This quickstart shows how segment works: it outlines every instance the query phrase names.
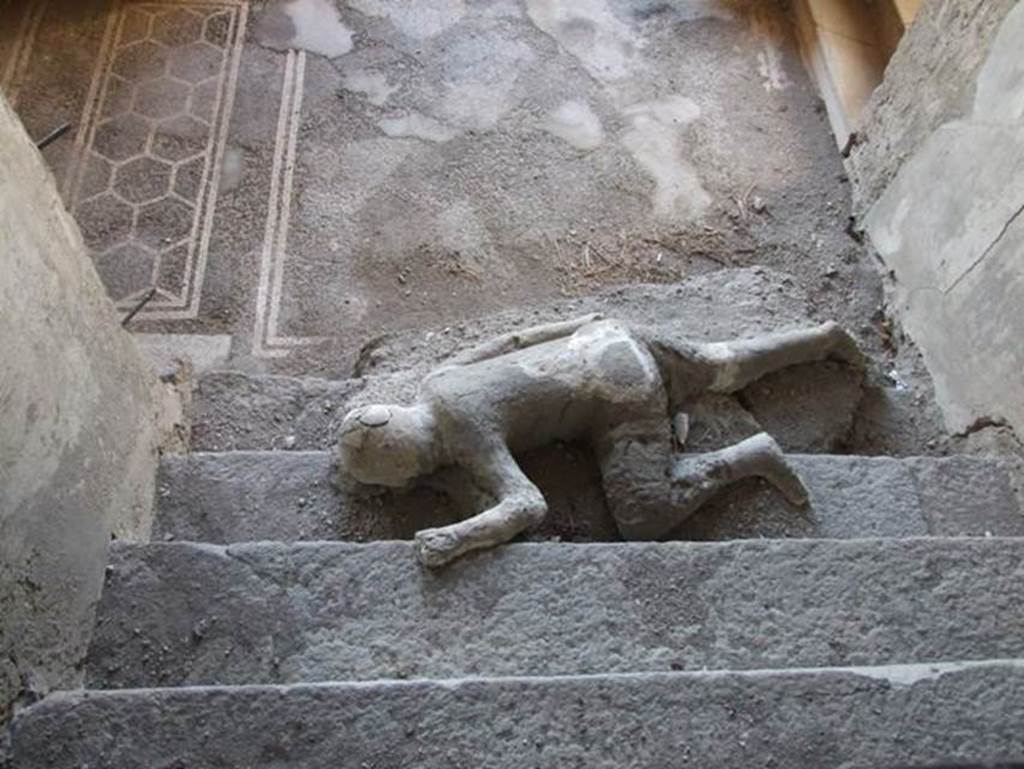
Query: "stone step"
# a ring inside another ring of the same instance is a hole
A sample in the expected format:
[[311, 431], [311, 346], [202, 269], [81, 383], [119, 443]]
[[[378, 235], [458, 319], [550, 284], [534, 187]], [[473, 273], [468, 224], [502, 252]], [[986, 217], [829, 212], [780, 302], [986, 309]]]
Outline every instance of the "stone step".
[[[199, 451], [293, 449], [306, 451], [331, 447], [345, 412], [353, 406], [373, 402], [411, 402], [422, 376], [454, 353], [513, 330], [596, 312], [630, 322], [659, 326], [663, 331], [692, 339], [715, 340], [742, 337], [816, 323], [807, 313], [811, 303], [788, 275], [760, 268], [721, 271], [673, 285], [634, 285], [583, 298], [480, 318], [450, 328], [383, 335], [365, 344], [356, 365], [342, 370], [353, 378], [336, 380], [257, 375], [231, 371], [207, 372], [198, 381], [192, 412], [192, 446]], [[834, 364], [814, 364], [770, 375], [743, 393], [750, 421], [755, 419], [792, 452], [820, 453], [839, 449], [853, 432], [853, 417], [862, 395], [861, 378]], [[717, 419], [711, 419], [712, 435], [721, 444], [731, 442]], [[702, 440], [701, 424], [695, 424], [690, 437], [695, 442]], [[734, 411], [739, 410], [738, 399], [728, 399]]]
[[[933, 536], [1024, 536], [1024, 516], [1019, 513], [1006, 468], [997, 460], [969, 457], [895, 459], [803, 454], [792, 459], [811, 491], [811, 507], [796, 509], [763, 483], [751, 482], [720, 497], [677, 532], [681, 539], [712, 540], [766, 537], [835, 538]], [[161, 463], [154, 539], [223, 543], [263, 540], [350, 540], [411, 539], [416, 530], [451, 522], [472, 513], [441, 493], [424, 488], [409, 493], [369, 496], [342, 492], [334, 486], [333, 456], [325, 452], [228, 452], [167, 456]], [[564, 447], [525, 456], [523, 466], [545, 493], [552, 509], [548, 521], [528, 538], [573, 541], [615, 541], [619, 539], [602, 497], [596, 468], [584, 453]]]
[[181, 543], [114, 546], [87, 666], [87, 684], [93, 688], [301, 682], [351, 679], [616, 673], [652, 671], [865, 665], [1024, 657], [1024, 539], [918, 539], [896, 540], [785, 540], [721, 543], [517, 544], [470, 556], [437, 573], [422, 570], [409, 543], [261, 543], [224, 547]]
[[53, 696], [20, 713], [13, 725], [14, 765], [26, 769], [236, 766], [257, 769], [276, 767], [480, 767], [696, 767], [722, 769], [751, 766], [808, 769], [826, 767], [990, 766], [1019, 760], [1024, 751], [1024, 662], [1017, 659], [976, 663], [847, 668], [577, 676], [550, 678], [464, 678], [458, 680], [132, 690], [65, 693]]
[[[359, 493], [345, 492], [336, 487], [332, 453], [324, 452], [221, 452], [168, 456], [162, 460], [158, 478], [157, 514], [152, 535], [155, 541], [181, 540], [220, 543], [266, 540], [334, 540], [361, 541], [409, 539], [421, 528], [443, 525], [472, 514], [472, 509], [438, 489], [424, 485], [410, 492], [366, 491]], [[552, 447], [524, 457], [524, 469], [546, 490], [553, 513], [529, 538], [544, 540], [555, 538], [571, 541], [606, 541], [618, 539], [615, 523], [607, 512], [595, 465], [583, 451], [569, 447]]]
[[[411, 403], [415, 398], [418, 386], [428, 368], [352, 379], [332, 380], [249, 374], [231, 371], [211, 371], [198, 379], [190, 412], [192, 450], [199, 451], [278, 450], [319, 450], [334, 446], [343, 417], [351, 408], [372, 403]], [[827, 362], [797, 366], [765, 377], [736, 396], [715, 395], [698, 402], [691, 414], [691, 430], [687, 445], [689, 450], [717, 449], [765, 429], [788, 451], [802, 453], [826, 453], [843, 447], [850, 438], [862, 390], [858, 376], [840, 364]], [[868, 448], [880, 439], [874, 434], [861, 444]], [[891, 453], [908, 454], [896, 444]]]
[[349, 403], [367, 386], [363, 379], [333, 380], [264, 375], [253, 375], [231, 371], [213, 371], [199, 378], [191, 407], [192, 447], [201, 451], [224, 451], [260, 449], [270, 450], [285, 449], [305, 450], [325, 448], [333, 443]]

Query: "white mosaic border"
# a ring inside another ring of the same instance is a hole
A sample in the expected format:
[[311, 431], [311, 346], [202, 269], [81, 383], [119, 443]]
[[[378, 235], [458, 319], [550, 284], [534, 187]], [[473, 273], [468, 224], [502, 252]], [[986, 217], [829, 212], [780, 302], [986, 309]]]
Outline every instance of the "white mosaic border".
[[306, 51], [289, 50], [286, 58], [273, 158], [268, 214], [261, 257], [255, 321], [253, 353], [256, 357], [271, 358], [285, 357], [296, 348], [321, 342], [323, 338], [285, 336], [280, 333], [279, 327], [288, 239], [296, 162], [296, 152], [304, 91]]
[[29, 5], [22, 18], [9, 58], [0, 73], [0, 87], [12, 107], [16, 107], [30, 59], [49, 0], [38, 0]]

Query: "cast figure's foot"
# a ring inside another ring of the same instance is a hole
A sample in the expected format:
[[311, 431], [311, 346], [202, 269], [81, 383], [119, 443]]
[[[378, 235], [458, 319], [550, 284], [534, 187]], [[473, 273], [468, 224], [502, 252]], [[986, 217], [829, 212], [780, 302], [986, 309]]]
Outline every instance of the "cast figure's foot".
[[450, 527], [421, 530], [415, 534], [415, 542], [417, 557], [423, 565], [433, 568], [443, 566], [458, 556], [461, 552], [461, 539]]
[[830, 342], [830, 351], [828, 357], [832, 359], [841, 361], [858, 370], [863, 370], [866, 365], [866, 360], [856, 341], [847, 331], [834, 321], [828, 321], [821, 327]]
[[798, 506], [802, 506], [807, 504], [809, 497], [808, 489], [800, 478], [790, 465], [778, 443], [768, 433], [761, 433], [748, 440], [757, 442], [757, 451], [766, 461], [761, 475], [768, 481], [791, 503]]

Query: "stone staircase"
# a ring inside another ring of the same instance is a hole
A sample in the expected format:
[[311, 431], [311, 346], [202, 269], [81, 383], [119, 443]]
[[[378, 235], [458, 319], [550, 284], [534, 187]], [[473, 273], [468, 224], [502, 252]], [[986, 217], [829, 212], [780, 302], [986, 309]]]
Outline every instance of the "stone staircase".
[[15, 767], [725, 767], [918, 766], [1024, 758], [1024, 524], [1006, 467], [995, 459], [961, 456], [876, 457], [801, 452], [793, 457], [812, 494], [809, 509], [797, 510], [759, 483], [744, 484], [709, 505], [668, 543], [618, 542], [585, 451], [560, 445], [523, 458], [524, 467], [551, 500], [551, 520], [521, 542], [469, 556], [438, 572], [421, 569], [408, 540], [416, 529], [461, 518], [441, 485], [406, 495], [358, 496], [336, 489], [329, 443], [346, 408], [369, 399], [406, 396], [418, 378], [415, 369], [335, 382], [215, 371], [199, 381], [192, 453], [163, 459], [152, 542], [114, 543], [81, 691], [56, 694], [18, 714], [11, 734]]
[[[203, 452], [164, 458], [153, 543], [114, 545], [86, 671], [87, 689], [51, 697], [18, 716], [13, 739], [17, 766], [679, 766], [872, 766], [1024, 756], [1024, 569], [1021, 562], [1023, 526], [1004, 466], [994, 460], [966, 457], [912, 458], [800, 455], [795, 460], [813, 493], [810, 511], [795, 512], [764, 489], [747, 488], [742, 512], [719, 504], [717, 541], [649, 543], [530, 541], [469, 557], [438, 573], [421, 570], [407, 541], [340, 542], [352, 516], [377, 519], [379, 530], [360, 530], [363, 539], [405, 538], [419, 525], [452, 516], [440, 497], [420, 496], [422, 514], [383, 515], [390, 501], [350, 499], [333, 489], [328, 451], [278, 451]], [[787, 517], [798, 530], [762, 540], [756, 528]], [[255, 376], [249, 388], [279, 387]]]
[[26, 766], [207, 767], [520, 767], [551, 766], [600, 767], [887, 767], [938, 764], [946, 757], [1020, 755], [1024, 669], [1018, 661], [958, 665], [918, 665], [877, 667], [499, 678], [468, 676], [457, 679], [232, 687], [214, 686], [71, 694], [56, 697], [21, 720], [17, 737]]

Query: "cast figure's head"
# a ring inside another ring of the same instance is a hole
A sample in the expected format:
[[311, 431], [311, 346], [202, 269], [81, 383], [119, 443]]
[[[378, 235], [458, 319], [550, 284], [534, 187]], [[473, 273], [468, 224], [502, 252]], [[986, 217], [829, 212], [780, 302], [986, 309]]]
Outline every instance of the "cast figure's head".
[[433, 420], [429, 410], [421, 406], [373, 405], [355, 409], [345, 416], [339, 432], [339, 458], [343, 475], [360, 483], [398, 488], [406, 486], [417, 477], [432, 472], [437, 466], [439, 449], [437, 445]]

